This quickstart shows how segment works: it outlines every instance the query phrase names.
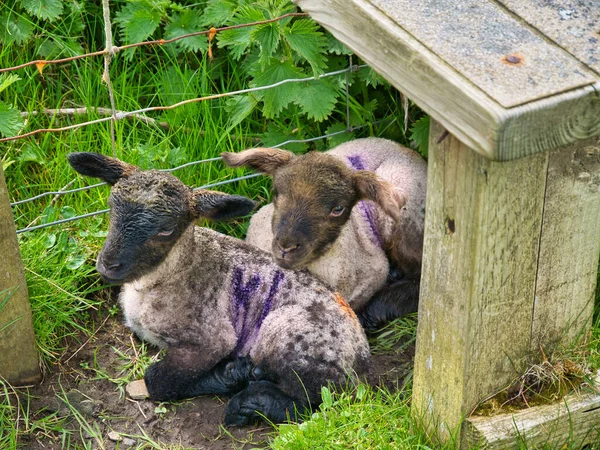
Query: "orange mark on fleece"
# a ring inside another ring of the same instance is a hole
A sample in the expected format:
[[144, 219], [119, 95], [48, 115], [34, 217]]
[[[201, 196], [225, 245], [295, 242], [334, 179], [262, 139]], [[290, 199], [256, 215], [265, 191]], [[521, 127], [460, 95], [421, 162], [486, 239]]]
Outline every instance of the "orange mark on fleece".
[[337, 292], [333, 294], [334, 298], [339, 305], [343, 312], [354, 320], [359, 327], [360, 325], [356, 316], [356, 315], [350, 306], [344, 298]]

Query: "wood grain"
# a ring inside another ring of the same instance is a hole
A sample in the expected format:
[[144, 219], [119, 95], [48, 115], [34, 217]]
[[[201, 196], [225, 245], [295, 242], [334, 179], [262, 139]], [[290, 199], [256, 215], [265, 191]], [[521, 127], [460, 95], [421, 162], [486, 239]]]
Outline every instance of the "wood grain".
[[[494, 134], [490, 132], [498, 127], [498, 119], [502, 111], [496, 103], [440, 59], [417, 40], [367, 1], [327, 0], [294, 0], [298, 5], [314, 19], [325, 27], [338, 39], [354, 51], [376, 71], [418, 104], [424, 110], [442, 122], [451, 133], [460, 137], [466, 144], [491, 158], [494, 150], [491, 140]], [[444, 101], [447, 97], [453, 98], [454, 104]]]
[[[31, 311], [28, 296], [28, 292], [18, 245], [14, 222], [3, 172], [0, 165], [0, 255], [0, 300], [0, 376], [9, 383], [17, 385], [30, 384], [40, 381], [41, 376], [34, 338]], [[8, 297], [7, 303], [2, 304]]]
[[528, 154], [555, 149], [594, 136], [600, 135], [600, 83], [558, 95], [504, 111], [501, 115], [499, 128], [496, 133], [496, 145], [497, 151], [493, 151], [494, 159], [502, 161], [514, 159]]
[[550, 152], [545, 197], [532, 329], [532, 350], [538, 350], [542, 345], [548, 355], [556, 344], [570, 345], [580, 337], [586, 337], [591, 325], [591, 320], [594, 304], [594, 296], [600, 253], [600, 138], [591, 140]]
[[[588, 390], [581, 393], [569, 395], [559, 403], [533, 407], [517, 413], [502, 414], [491, 417], [470, 417], [465, 422], [463, 430], [462, 448], [466, 449], [475, 448], [490, 450], [503, 450], [509, 448], [522, 448], [525, 443], [527, 448], [582, 448], [587, 444], [597, 444], [600, 440], [600, 394], [589, 387]], [[596, 386], [600, 385], [600, 378], [596, 378]]]
[[436, 145], [437, 138], [443, 131], [441, 125], [432, 120], [429, 145], [428, 192], [425, 231], [424, 254], [413, 386], [413, 405], [416, 414], [429, 416], [436, 424], [436, 430], [442, 437], [459, 426], [461, 418], [475, 407], [479, 401], [507, 384], [524, 369], [530, 350], [531, 325], [548, 156], [544, 153], [504, 163], [488, 161], [451, 136]]
[[522, 22], [493, 1], [485, 0], [438, 0], [425, 2], [409, 0], [371, 0], [371, 3], [445, 62], [505, 108], [509, 108], [580, 87], [595, 82], [595, 76], [578, 60]]
[[[600, 77], [594, 75], [595, 84], [554, 95], [511, 108], [504, 108], [458, 71], [447, 61], [435, 53], [368, 0], [295, 0], [298, 5], [356, 53], [392, 84], [438, 121], [451, 133], [474, 150], [490, 159], [502, 161], [518, 158], [566, 145], [577, 140], [600, 135]], [[478, 20], [478, 16], [472, 13], [471, 20]]]

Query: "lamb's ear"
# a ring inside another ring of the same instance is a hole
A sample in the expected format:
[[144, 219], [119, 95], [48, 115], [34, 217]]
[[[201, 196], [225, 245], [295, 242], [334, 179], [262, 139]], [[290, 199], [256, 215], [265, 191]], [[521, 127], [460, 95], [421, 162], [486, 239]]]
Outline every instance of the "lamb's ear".
[[388, 215], [396, 221], [400, 220], [400, 213], [402, 208], [406, 203], [407, 199], [403, 194], [395, 190], [394, 186], [389, 182], [381, 179], [374, 173], [367, 171], [357, 171], [353, 173], [354, 179], [354, 184], [362, 199], [368, 199], [373, 201], [379, 205]]
[[290, 162], [294, 156], [293, 152], [272, 148], [253, 148], [237, 153], [223, 152], [221, 155], [226, 164], [232, 167], [246, 166], [267, 174], [272, 174], [277, 170]]
[[76, 153], [71, 153], [67, 156], [69, 164], [81, 175], [98, 178], [106, 182], [112, 186], [121, 178], [126, 177], [139, 170], [137, 167], [114, 158], [99, 154], [90, 152], [80, 152]]
[[250, 213], [256, 206], [255, 202], [243, 196], [231, 195], [216, 191], [206, 190], [198, 190], [193, 192], [193, 199], [192, 204], [193, 212], [196, 217], [201, 217], [216, 220], [222, 220], [244, 216]]

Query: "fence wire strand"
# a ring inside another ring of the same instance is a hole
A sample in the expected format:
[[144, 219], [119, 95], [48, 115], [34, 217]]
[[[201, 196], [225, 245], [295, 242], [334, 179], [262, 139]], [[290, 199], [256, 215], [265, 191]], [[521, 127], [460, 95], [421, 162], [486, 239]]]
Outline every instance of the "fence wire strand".
[[[102, 210], [68, 218], [54, 221], [43, 224], [17, 230], [16, 233], [19, 234], [45, 228], [56, 225], [66, 223], [109, 212], [109, 209]], [[383, 119], [375, 122], [351, 128], [350, 130], [344, 130], [315, 137], [303, 139], [289, 140], [271, 147], [278, 148], [291, 143], [306, 143], [335, 136], [341, 134], [360, 129], [380, 123], [387, 119]], [[99, 183], [92, 185], [66, 191], [49, 192], [18, 202], [12, 203], [13, 206], [30, 201], [36, 200], [51, 195], [64, 195], [69, 193], [82, 191], [106, 185], [108, 183]], [[211, 188], [261, 176], [265, 175], [261, 173], [255, 173], [200, 186], [193, 189], [195, 190]], [[220, 156], [212, 158], [191, 162], [169, 169], [160, 169], [160, 171], [171, 172], [187, 167], [202, 163], [217, 161], [222, 159]]]
[[[186, 34], [169, 39], [164, 39], [147, 41], [119, 46], [112, 46], [110, 51], [114, 54], [120, 51], [136, 47], [147, 46], [162, 45], [178, 41], [186, 38], [218, 32], [271, 23], [290, 17], [307, 17], [308, 13], [290, 13], [267, 20], [216, 28], [212, 28], [208, 30]], [[54, 65], [86, 58], [104, 55], [108, 50], [103, 50], [70, 57], [52, 60], [36, 60], [8, 68], [0, 68], [0, 73], [19, 70], [27, 67], [34, 66], [42, 67], [46, 65]]]
[[138, 110], [127, 112], [116, 112], [115, 116], [104, 117], [90, 121], [58, 128], [42, 129], [36, 130], [16, 136], [0, 139], [0, 143], [21, 139], [41, 133], [46, 132], [59, 132], [66, 131], [94, 124], [116, 120], [121, 120], [128, 117], [142, 114], [153, 111], [164, 111], [174, 109], [187, 104], [254, 92], [265, 90], [280, 86], [289, 83], [297, 83], [311, 81], [311, 80], [325, 78], [342, 74], [362, 68], [367, 67], [366, 64], [330, 72], [313, 77], [286, 79], [269, 85], [250, 88], [205, 96], [186, 100], [167, 106], [160, 106], [143, 108]]
[[[289, 83], [298, 83], [345, 74], [346, 116], [346, 129], [316, 137], [301, 139], [289, 139], [272, 147], [276, 148], [295, 143], [306, 143], [328, 138], [380, 123], [384, 120], [352, 128], [350, 121], [349, 77], [351, 73], [368, 66], [366, 65], [354, 65], [350, 55], [348, 68], [325, 73], [314, 77], [287, 79], [271, 84], [184, 100], [168, 106], [154, 106], [126, 112], [117, 111], [109, 72], [111, 60], [116, 53], [126, 49], [149, 45], [162, 45], [198, 35], [213, 35], [218, 32], [270, 23], [290, 17], [304, 17], [307, 13], [291, 13], [267, 20], [218, 28], [182, 35], [171, 39], [148, 41], [120, 46], [113, 46], [109, 4], [109, 0], [102, 0], [105, 30], [105, 50], [54, 60], [38, 60], [12, 67], [0, 69], [0, 73], [12, 71], [36, 65], [40, 73], [45, 65], [63, 63], [100, 55], [104, 55], [104, 68], [102, 80], [106, 83], [110, 101], [110, 116], [58, 128], [39, 129], [13, 137], [1, 138], [0, 142], [12, 141], [47, 132], [61, 132], [110, 121], [113, 156], [116, 156], [115, 122], [130, 117], [136, 117], [146, 124], [150, 119], [143, 115], [148, 112], [171, 110], [187, 104], [271, 89]], [[51, 196], [58, 197], [102, 187], [108, 183], [103, 182], [74, 189], [66, 189], [71, 183], [58, 191], [50, 191], [22, 200], [11, 203], [13, 207]], [[79, 220], [107, 213], [109, 208], [38, 225], [26, 227], [15, 232], [19, 234]], [[262, 176], [261, 172], [246, 175], [207, 184], [194, 188], [194, 190], [210, 188]], [[222, 157], [214, 157], [186, 163], [176, 167], [158, 170], [165, 172], [172, 172], [199, 164], [220, 161]]]

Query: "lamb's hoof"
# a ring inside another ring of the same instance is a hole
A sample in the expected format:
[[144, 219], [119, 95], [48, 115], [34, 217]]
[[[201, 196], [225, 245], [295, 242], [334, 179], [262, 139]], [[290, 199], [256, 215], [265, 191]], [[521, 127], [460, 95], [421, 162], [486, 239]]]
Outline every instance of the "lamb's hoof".
[[225, 367], [225, 378], [228, 385], [232, 387], [244, 385], [251, 379], [251, 376], [254, 365], [249, 357], [239, 357], [227, 363]]
[[136, 400], [141, 400], [149, 398], [149, 393], [147, 389], [145, 381], [143, 379], [139, 380], [133, 381], [127, 384], [125, 389], [127, 394], [131, 399]]
[[264, 420], [273, 423], [280, 423], [285, 422], [288, 418], [295, 419], [295, 410], [293, 400], [285, 394], [273, 383], [269, 381], [257, 381], [251, 383], [247, 388], [233, 396], [226, 408], [225, 422], [226, 426], [243, 426], [257, 423]]
[[256, 423], [261, 419], [257, 412], [261, 407], [261, 406], [252, 395], [248, 395], [248, 389], [245, 389], [232, 397], [226, 408], [225, 419], [225, 425], [229, 427], [238, 427], [245, 426]]

